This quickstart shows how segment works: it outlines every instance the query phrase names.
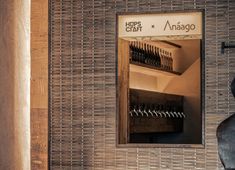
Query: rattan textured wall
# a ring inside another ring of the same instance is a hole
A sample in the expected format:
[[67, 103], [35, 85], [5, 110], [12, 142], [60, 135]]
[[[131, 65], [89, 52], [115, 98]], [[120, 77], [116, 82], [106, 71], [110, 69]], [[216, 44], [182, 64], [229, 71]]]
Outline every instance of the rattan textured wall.
[[[217, 144], [215, 134], [218, 123], [231, 114], [235, 112], [235, 101], [230, 93], [229, 86], [231, 81], [235, 75], [235, 50], [226, 50], [224, 55], [220, 53], [221, 42], [235, 40], [235, 0], [229, 0], [109, 0], [50, 0], [50, 50], [49, 61], [50, 69], [49, 94], [49, 127], [50, 131], [49, 140], [50, 144], [49, 153], [50, 158], [49, 165], [51, 169], [90, 169], [111, 170], [140, 169], [144, 170], [151, 169], [173, 169], [181, 170], [202, 169], [211, 170], [222, 169], [217, 150]], [[135, 12], [189, 10], [193, 9], [205, 9], [205, 99], [205, 149], [179, 148], [116, 148], [116, 87], [115, 83], [116, 77], [115, 35], [116, 17], [116, 12]]]

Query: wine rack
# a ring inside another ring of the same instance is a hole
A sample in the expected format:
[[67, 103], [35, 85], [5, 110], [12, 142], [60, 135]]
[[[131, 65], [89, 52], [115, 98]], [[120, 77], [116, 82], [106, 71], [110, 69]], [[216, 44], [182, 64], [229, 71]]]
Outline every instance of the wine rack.
[[185, 117], [185, 114], [183, 110], [183, 101], [184, 97], [178, 95], [168, 94], [136, 89], [129, 89], [130, 100], [129, 111], [130, 129], [130, 133], [146, 133], [169, 132], [179, 132], [183, 131], [183, 121]]
[[170, 72], [174, 72], [173, 69], [173, 62], [172, 53], [164, 49], [145, 43], [137, 41], [133, 41], [129, 43], [130, 59], [130, 63], [139, 65], [144, 67], [148, 67], [160, 70], [162, 70]]

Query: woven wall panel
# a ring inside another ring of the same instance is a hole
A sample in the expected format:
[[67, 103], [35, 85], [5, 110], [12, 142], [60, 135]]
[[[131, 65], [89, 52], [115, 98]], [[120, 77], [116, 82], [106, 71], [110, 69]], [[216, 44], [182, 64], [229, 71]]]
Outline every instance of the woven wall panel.
[[[50, 54], [49, 58], [50, 70], [50, 81], [49, 85], [50, 95], [49, 99], [50, 125], [50, 148], [49, 152], [50, 156], [49, 165], [51, 169], [94, 169], [101, 170], [108, 169], [112, 170], [137, 169], [143, 170], [150, 169], [173, 169], [178, 170], [203, 169], [210, 170], [221, 169], [221, 165], [218, 157], [215, 131], [219, 122], [235, 111], [235, 101], [230, 93], [229, 85], [235, 74], [235, 50], [227, 50], [223, 56], [220, 52], [221, 41], [235, 40], [235, 1], [229, 0], [147, 0], [143, 1], [129, 0], [92, 0], [88, 1], [74, 0], [50, 0]], [[115, 71], [116, 67], [115, 50], [115, 26], [116, 12], [134, 12], [189, 10], [192, 9], [205, 9], [206, 32], [205, 80], [205, 149], [161, 148], [116, 148], [116, 102]]]

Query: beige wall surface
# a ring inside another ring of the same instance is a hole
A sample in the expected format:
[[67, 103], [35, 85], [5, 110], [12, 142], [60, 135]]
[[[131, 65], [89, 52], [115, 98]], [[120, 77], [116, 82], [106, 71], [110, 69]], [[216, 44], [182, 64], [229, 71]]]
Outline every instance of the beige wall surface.
[[30, 22], [30, 0], [0, 0], [0, 144], [0, 170], [30, 170]]

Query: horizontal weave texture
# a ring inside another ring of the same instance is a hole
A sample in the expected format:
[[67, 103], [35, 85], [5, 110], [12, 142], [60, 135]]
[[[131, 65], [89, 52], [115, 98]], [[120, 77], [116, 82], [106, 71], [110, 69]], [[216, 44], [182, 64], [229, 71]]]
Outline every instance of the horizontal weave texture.
[[[59, 170], [72, 169], [123, 170], [127, 169], [152, 170], [168, 169], [173, 170], [184, 170], [202, 169], [211, 170], [222, 169], [217, 150], [217, 144], [215, 134], [218, 123], [235, 111], [235, 101], [230, 92], [229, 85], [235, 74], [235, 50], [226, 50], [222, 56], [220, 49], [221, 42], [235, 40], [235, 0], [126, 0], [50, 0], [50, 49], [49, 64], [50, 68], [49, 93], [49, 113], [50, 145], [49, 152], [50, 156], [49, 165], [51, 169]], [[163, 148], [116, 148], [116, 96], [116, 88], [115, 84], [116, 76], [115, 36], [116, 18], [116, 12], [135, 12], [189, 10], [193, 9], [205, 9], [205, 78], [204, 82], [205, 86], [205, 137], [205, 149]]]

